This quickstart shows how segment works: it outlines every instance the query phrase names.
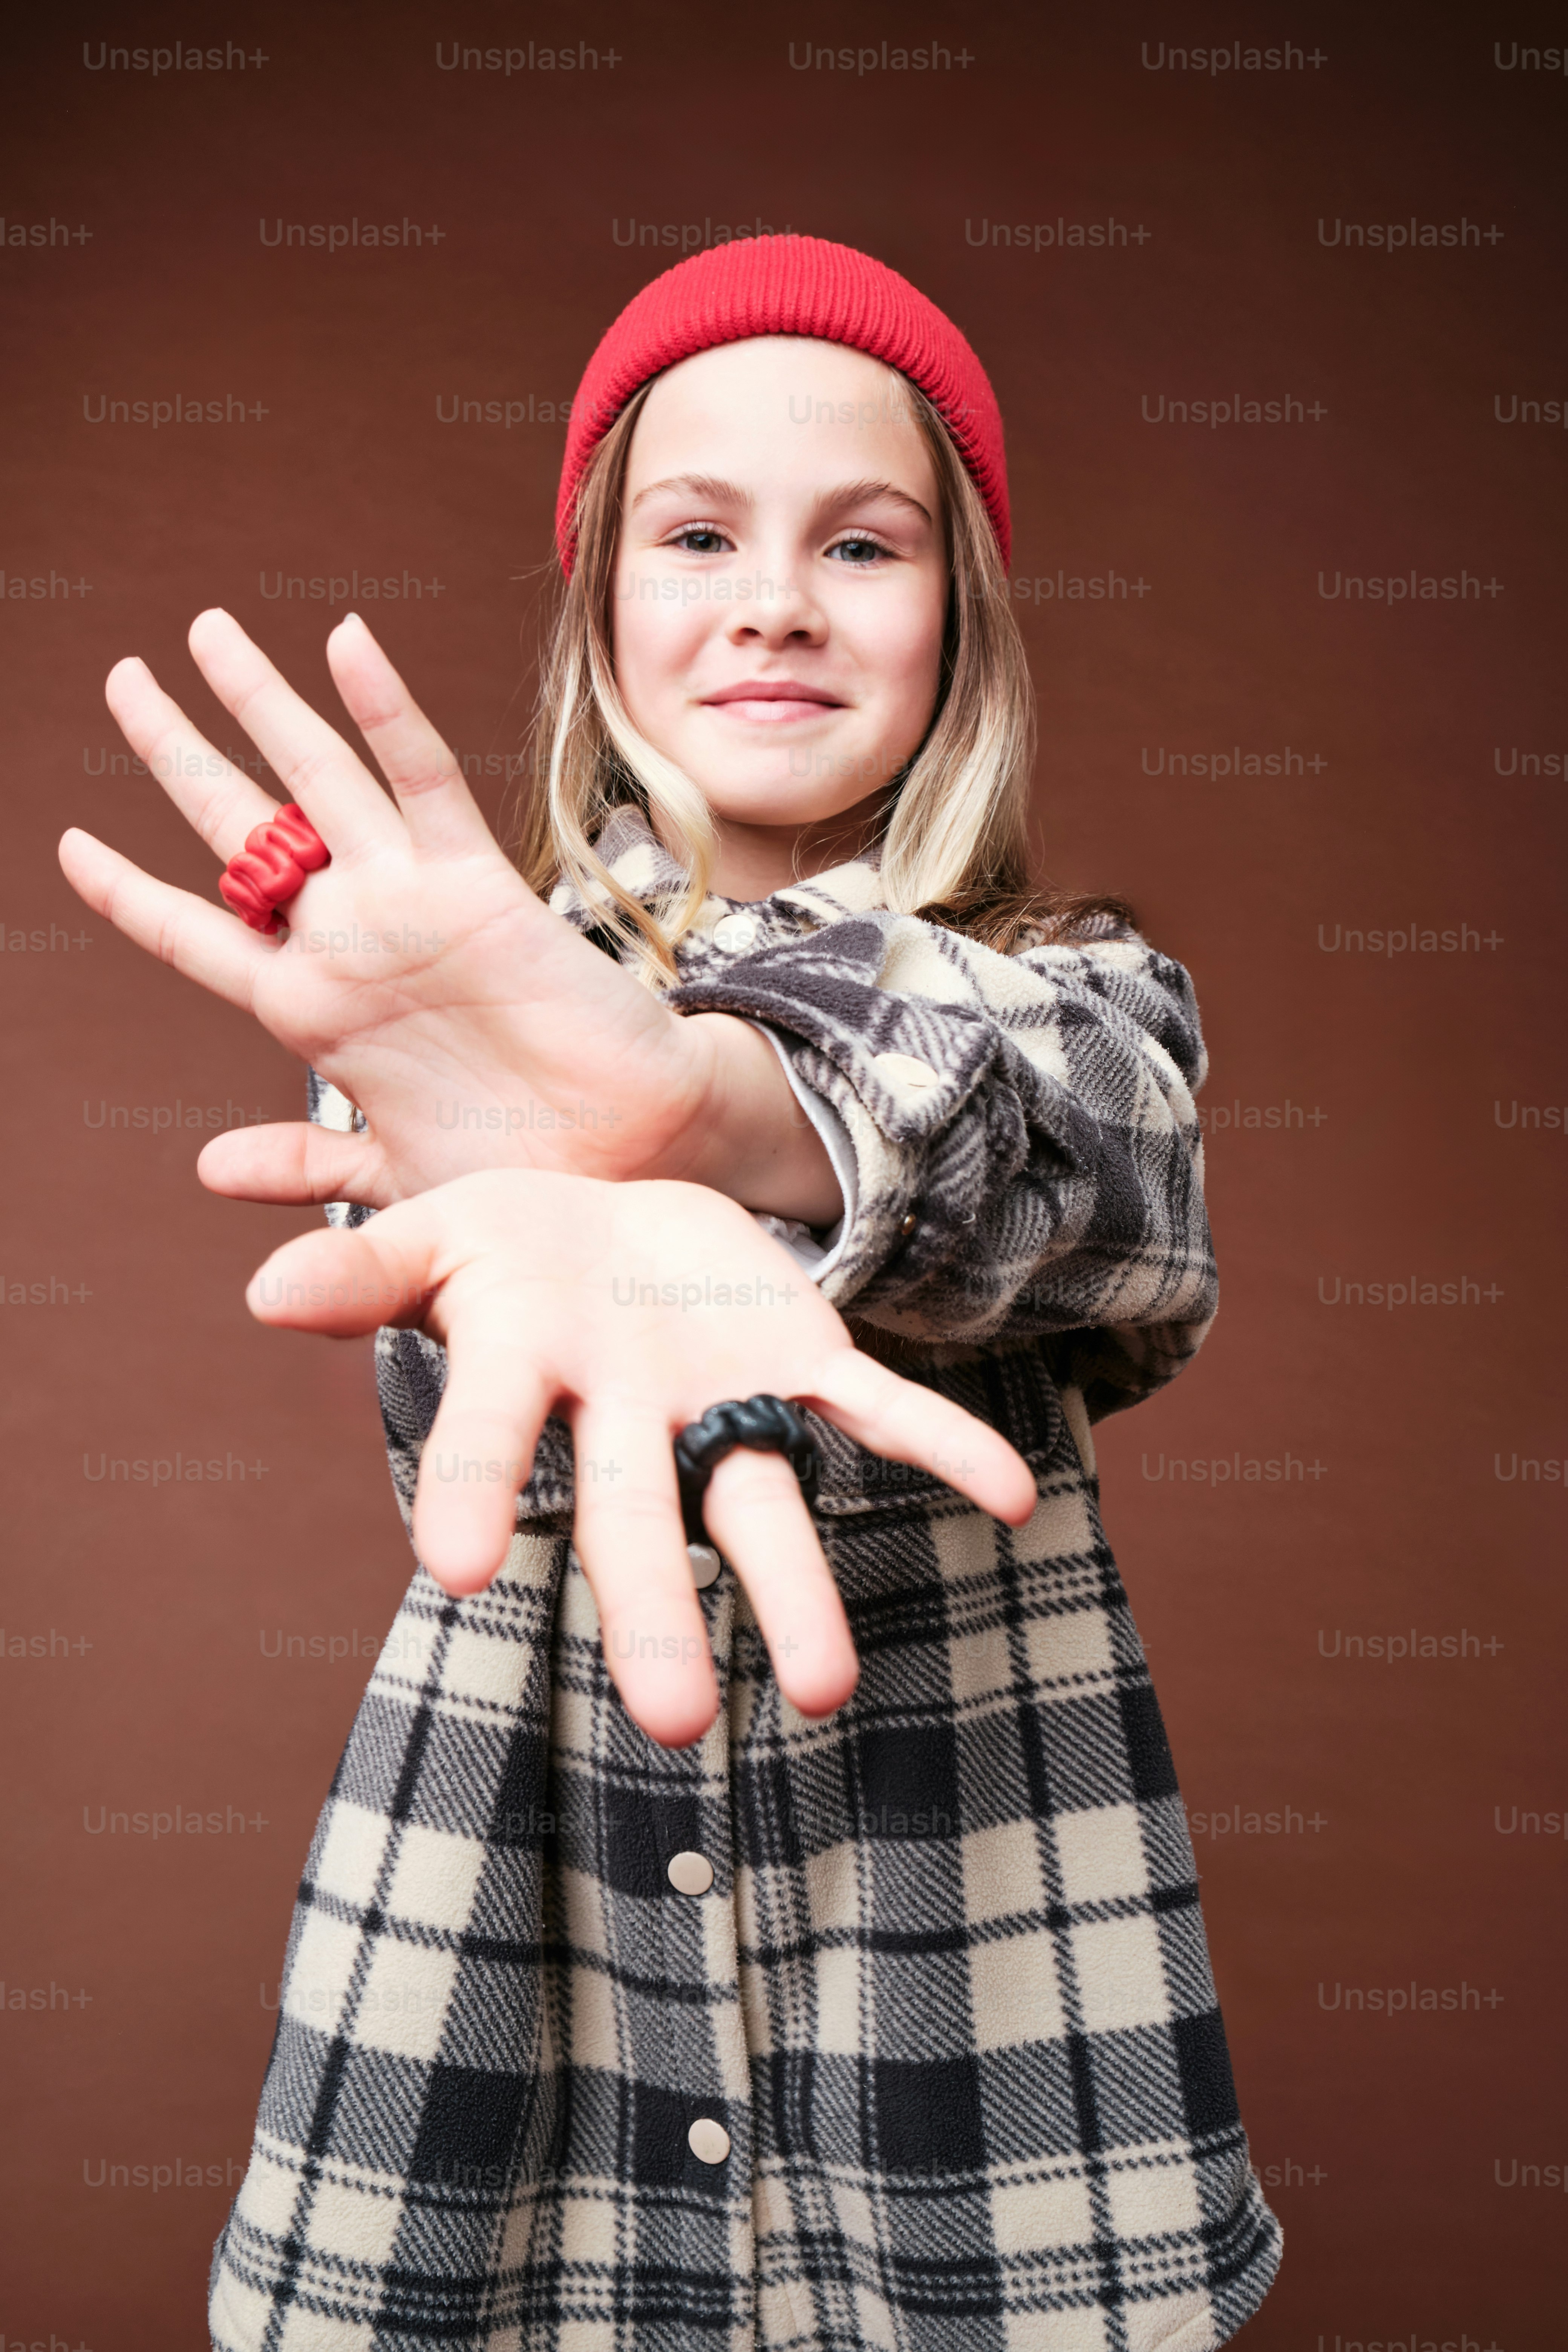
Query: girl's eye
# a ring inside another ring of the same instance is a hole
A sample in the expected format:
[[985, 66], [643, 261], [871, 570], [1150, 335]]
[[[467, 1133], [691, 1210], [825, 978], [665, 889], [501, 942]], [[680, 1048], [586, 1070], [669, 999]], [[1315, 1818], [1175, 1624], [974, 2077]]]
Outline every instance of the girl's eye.
[[694, 525], [686, 527], [675, 534], [668, 544], [700, 555], [716, 554], [723, 551], [727, 543], [726, 535], [715, 526]]
[[865, 537], [854, 537], [839, 542], [827, 551], [830, 555], [842, 558], [853, 567], [862, 566], [886, 555], [889, 551], [881, 543]]

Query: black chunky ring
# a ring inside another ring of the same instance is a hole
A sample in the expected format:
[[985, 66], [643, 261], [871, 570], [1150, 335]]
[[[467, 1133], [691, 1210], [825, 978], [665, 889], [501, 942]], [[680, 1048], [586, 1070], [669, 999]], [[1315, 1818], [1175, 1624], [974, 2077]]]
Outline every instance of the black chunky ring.
[[702, 1501], [713, 1469], [738, 1446], [782, 1454], [795, 1472], [808, 1510], [816, 1505], [818, 1490], [821, 1455], [801, 1412], [776, 1396], [760, 1394], [743, 1402], [727, 1401], [711, 1406], [698, 1422], [687, 1425], [674, 1440], [674, 1453], [688, 1543], [709, 1544], [702, 1517]]

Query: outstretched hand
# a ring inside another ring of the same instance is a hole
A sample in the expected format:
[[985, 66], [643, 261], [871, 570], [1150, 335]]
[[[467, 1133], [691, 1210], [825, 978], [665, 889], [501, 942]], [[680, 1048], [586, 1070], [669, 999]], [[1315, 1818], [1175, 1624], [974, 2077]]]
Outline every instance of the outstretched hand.
[[[1035, 1479], [1011, 1445], [957, 1405], [858, 1353], [841, 1320], [784, 1250], [737, 1204], [699, 1185], [666, 1181], [614, 1183], [540, 1171], [500, 1171], [458, 1178], [353, 1229], [311, 1234], [289, 1243], [258, 1271], [247, 1297], [259, 1320], [345, 1337], [389, 1323], [419, 1326], [448, 1348], [447, 1384], [423, 1455], [414, 1513], [415, 1548], [433, 1578], [454, 1595], [480, 1591], [501, 1567], [544, 1420], [555, 1411], [571, 1424], [577, 1464], [574, 1543], [598, 1606], [608, 1666], [629, 1712], [654, 1739], [677, 1748], [699, 1738], [718, 1712], [718, 1687], [687, 1555], [672, 1449], [673, 1436], [718, 1401], [769, 1392], [797, 1401], [878, 1455], [927, 1468], [994, 1516], [1019, 1526], [1036, 1505]], [[806, 1716], [829, 1714], [853, 1692], [858, 1669], [845, 1612], [794, 1475], [780, 1456], [737, 1451], [716, 1468], [704, 1504], [709, 1531], [744, 1583], [784, 1696]]]
[[[647, 1174], [699, 1176], [716, 1040], [710, 1022], [682, 1020], [542, 904], [500, 849], [446, 746], [357, 615], [343, 620], [328, 637], [328, 659], [343, 700], [393, 788], [390, 797], [346, 741], [302, 701], [230, 615], [212, 609], [192, 625], [190, 646], [203, 675], [325, 839], [332, 863], [306, 879], [280, 939], [259, 936], [220, 906], [157, 880], [82, 830], [68, 831], [59, 848], [65, 874], [87, 903], [151, 952], [258, 1019], [291, 1052], [316, 1066], [366, 1114], [369, 1136], [287, 1125], [250, 1131], [215, 1157], [206, 1179], [217, 1189], [278, 1201], [353, 1200], [382, 1207], [481, 1166], [506, 1165], [571, 1171], [612, 1181]], [[139, 659], [125, 659], [109, 675], [107, 700], [130, 741], [220, 862], [279, 805], [206, 742]]]

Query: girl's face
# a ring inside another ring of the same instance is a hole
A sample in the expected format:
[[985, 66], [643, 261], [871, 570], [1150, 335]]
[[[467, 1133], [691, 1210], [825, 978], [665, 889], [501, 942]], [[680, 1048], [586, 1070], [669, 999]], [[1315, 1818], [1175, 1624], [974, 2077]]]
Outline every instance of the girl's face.
[[734, 878], [765, 845], [753, 828], [781, 828], [770, 846], [787, 855], [800, 831], [876, 803], [925, 736], [936, 705], [950, 565], [936, 472], [919, 425], [887, 365], [843, 347], [805, 338], [767, 337], [719, 347], [678, 364], [655, 383], [635, 426], [628, 456], [613, 589], [613, 646], [618, 686], [635, 727], [697, 784], [719, 823], [722, 866]]

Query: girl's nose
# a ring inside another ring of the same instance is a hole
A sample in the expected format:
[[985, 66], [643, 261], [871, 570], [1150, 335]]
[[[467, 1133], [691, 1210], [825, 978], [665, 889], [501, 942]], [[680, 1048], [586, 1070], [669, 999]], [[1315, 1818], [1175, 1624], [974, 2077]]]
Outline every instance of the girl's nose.
[[796, 583], [758, 575], [752, 603], [735, 608], [727, 631], [732, 644], [750, 643], [781, 646], [792, 641], [814, 644], [823, 642], [827, 633], [826, 616], [816, 600]]

